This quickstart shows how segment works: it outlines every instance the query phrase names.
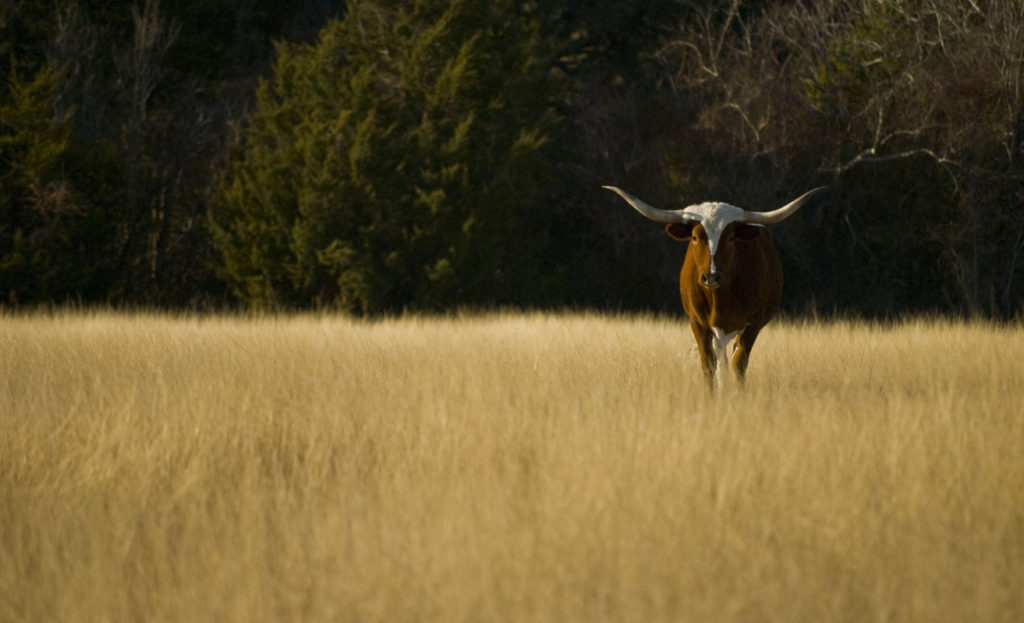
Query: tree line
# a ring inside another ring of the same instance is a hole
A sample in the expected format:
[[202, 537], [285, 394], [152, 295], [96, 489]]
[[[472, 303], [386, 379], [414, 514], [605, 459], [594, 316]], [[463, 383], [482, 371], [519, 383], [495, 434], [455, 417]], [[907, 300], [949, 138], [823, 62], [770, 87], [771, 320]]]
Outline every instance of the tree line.
[[773, 209], [813, 186], [829, 185], [829, 195], [774, 229], [787, 280], [784, 305], [792, 313], [849, 313], [875, 317], [931, 312], [1010, 318], [1022, 311], [1024, 284], [1018, 276], [1024, 246], [1024, 4], [980, 0], [824, 0], [643, 1], [594, 5], [573, 0], [415, 0], [407, 3], [317, 0], [63, 1], [48, 3], [14, 0], [0, 9], [0, 300], [7, 306], [73, 302], [172, 308], [340, 309], [362, 314], [493, 306], [678, 310], [674, 285], [684, 249], [599, 187], [615, 183], [663, 208], [716, 199], [759, 210]]

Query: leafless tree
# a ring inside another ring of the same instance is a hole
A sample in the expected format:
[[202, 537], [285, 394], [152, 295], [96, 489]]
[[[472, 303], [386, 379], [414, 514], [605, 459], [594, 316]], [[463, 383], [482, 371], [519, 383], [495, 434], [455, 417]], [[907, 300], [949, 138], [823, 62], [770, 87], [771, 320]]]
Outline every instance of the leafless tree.
[[[704, 176], [755, 204], [817, 178], [829, 178], [846, 196], [838, 198], [851, 240], [858, 238], [863, 252], [878, 253], [882, 245], [940, 249], [952, 288], [951, 302], [973, 314], [1013, 315], [1021, 310], [1023, 285], [1016, 278], [1024, 248], [1024, 166], [1024, 4], [993, 1], [928, 0], [878, 3], [872, 0], [801, 1], [760, 6], [734, 0], [728, 6], [696, 7], [693, 16], [658, 54], [678, 99], [698, 103], [687, 142], [698, 142], [706, 154]], [[880, 224], [871, 235], [864, 233], [866, 221], [891, 219], [898, 204], [917, 215], [909, 231], [892, 231], [889, 241], [868, 238], [888, 235]], [[887, 208], [866, 208], [863, 203], [884, 198]], [[880, 177], [896, 175], [889, 187], [879, 188]]]

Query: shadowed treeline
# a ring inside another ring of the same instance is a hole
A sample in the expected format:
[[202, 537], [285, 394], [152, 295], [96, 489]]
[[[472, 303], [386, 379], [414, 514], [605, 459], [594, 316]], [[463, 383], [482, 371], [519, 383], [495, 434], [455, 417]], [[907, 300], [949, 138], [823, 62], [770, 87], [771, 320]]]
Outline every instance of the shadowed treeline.
[[687, 2], [664, 0], [618, 3], [427, 0], [413, 3], [313, 0], [280, 2], [14, 1], [0, 5], [0, 298], [8, 306], [66, 301], [169, 308], [342, 309], [365, 313], [495, 306], [679, 309], [674, 283], [684, 249], [599, 189], [614, 183], [666, 209], [713, 198], [759, 211], [777, 207], [813, 186], [830, 185], [829, 196], [775, 229], [787, 279], [783, 305], [791, 314], [844, 312], [868, 317], [933, 312], [1008, 318], [1018, 314], [1024, 300], [1024, 139], [1024, 4], [949, 0], [879, 3], [872, 0]]

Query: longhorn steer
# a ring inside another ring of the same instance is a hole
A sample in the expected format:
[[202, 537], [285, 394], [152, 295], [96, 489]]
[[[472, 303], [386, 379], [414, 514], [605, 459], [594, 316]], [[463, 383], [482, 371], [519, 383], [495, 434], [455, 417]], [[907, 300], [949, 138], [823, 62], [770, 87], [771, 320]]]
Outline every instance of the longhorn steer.
[[690, 242], [680, 274], [680, 291], [682, 302], [696, 340], [702, 368], [710, 387], [717, 376], [721, 385], [727, 360], [726, 345], [739, 336], [733, 348], [732, 366], [738, 378], [743, 381], [752, 347], [761, 329], [777, 312], [781, 298], [782, 286], [781, 264], [766, 225], [779, 222], [797, 212], [811, 197], [826, 189], [819, 186], [772, 212], [752, 212], [730, 205], [716, 202], [693, 205], [680, 210], [659, 210], [615, 186], [603, 186], [619, 195], [644, 216], [666, 224], [665, 230], [673, 239]]

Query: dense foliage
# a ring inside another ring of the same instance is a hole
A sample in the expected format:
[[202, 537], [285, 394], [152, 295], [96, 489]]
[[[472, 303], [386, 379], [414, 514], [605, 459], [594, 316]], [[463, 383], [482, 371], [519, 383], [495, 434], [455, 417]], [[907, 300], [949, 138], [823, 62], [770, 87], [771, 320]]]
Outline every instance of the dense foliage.
[[351, 3], [345, 19], [327, 25], [315, 46], [281, 47], [271, 81], [261, 84], [243, 145], [230, 160], [213, 215], [216, 238], [224, 258], [224, 275], [240, 297], [257, 306], [328, 304], [367, 312], [413, 305], [441, 307], [464, 303], [512, 302], [548, 278], [531, 258], [544, 253], [545, 240], [535, 225], [548, 219], [542, 208], [549, 176], [540, 165], [553, 159], [557, 83], [551, 79], [535, 18], [517, 11], [512, 1], [419, 2], [410, 10]]
[[9, 305], [72, 301], [179, 307], [338, 308], [362, 313], [496, 305], [678, 309], [674, 284], [683, 249], [599, 187], [612, 182], [666, 208], [713, 198], [755, 209], [771, 209], [813, 185], [828, 184], [832, 193], [775, 230], [788, 278], [784, 305], [792, 312], [844, 312], [880, 316], [927, 310], [1011, 318], [1024, 304], [1024, 8], [1018, 3], [942, 0], [879, 3], [872, 0], [687, 2], [656, 0], [625, 3], [422, 0], [406, 3], [326, 0], [191, 2], [61, 0], [51, 4], [18, 0], [0, 5], [0, 296]]

